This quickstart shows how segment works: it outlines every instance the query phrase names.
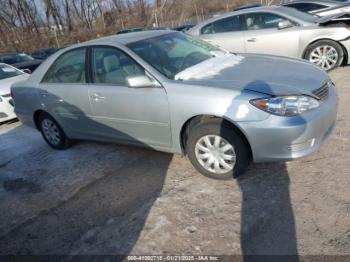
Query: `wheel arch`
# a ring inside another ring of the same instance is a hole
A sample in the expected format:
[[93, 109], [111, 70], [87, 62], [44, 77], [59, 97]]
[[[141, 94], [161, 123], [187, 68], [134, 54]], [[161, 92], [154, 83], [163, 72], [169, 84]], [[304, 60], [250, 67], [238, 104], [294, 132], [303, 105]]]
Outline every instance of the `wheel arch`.
[[199, 123], [203, 123], [211, 119], [222, 119], [224, 123], [226, 123], [236, 130], [241, 136], [245, 141], [249, 149], [250, 154], [252, 157], [252, 148], [250, 143], [245, 132], [240, 128], [238, 124], [231, 120], [221, 116], [211, 115], [197, 115], [190, 118], [182, 125], [180, 133], [181, 150], [186, 156], [186, 144], [189, 132], [190, 127], [195, 125]]
[[319, 41], [325, 40], [327, 41], [331, 41], [335, 42], [341, 46], [344, 55], [343, 60], [341, 65], [345, 63], [348, 59], [349, 55], [346, 48], [345, 47], [341, 42], [330, 38], [318, 38], [320, 39], [315, 39], [308, 43], [304, 49], [302, 53], [302, 58], [305, 59], [306, 59], [306, 54], [310, 46], [311, 45]]
[[40, 131], [39, 124], [38, 122], [41, 114], [45, 113], [49, 114], [44, 110], [40, 109], [38, 110], [36, 110], [33, 115], [33, 121], [35, 125], [35, 127], [38, 128], [36, 129]]

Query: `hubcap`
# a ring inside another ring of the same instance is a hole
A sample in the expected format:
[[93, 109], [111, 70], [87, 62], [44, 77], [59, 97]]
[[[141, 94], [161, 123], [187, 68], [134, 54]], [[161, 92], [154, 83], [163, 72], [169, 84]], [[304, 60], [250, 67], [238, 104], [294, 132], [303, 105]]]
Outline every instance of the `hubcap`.
[[203, 166], [206, 170], [216, 174], [223, 174], [233, 170], [236, 160], [236, 156], [234, 148], [228, 141], [221, 137], [216, 135], [207, 135], [200, 138], [197, 142], [195, 146], [195, 153], [197, 161]]
[[339, 57], [337, 50], [333, 47], [328, 45], [325, 45], [314, 48], [310, 54], [309, 61], [317, 65], [326, 70], [328, 70], [336, 66], [338, 61], [338, 57]]
[[45, 137], [50, 143], [54, 145], [58, 145], [60, 143], [61, 139], [60, 133], [55, 123], [49, 119], [44, 119], [42, 122], [42, 127], [43, 133]]

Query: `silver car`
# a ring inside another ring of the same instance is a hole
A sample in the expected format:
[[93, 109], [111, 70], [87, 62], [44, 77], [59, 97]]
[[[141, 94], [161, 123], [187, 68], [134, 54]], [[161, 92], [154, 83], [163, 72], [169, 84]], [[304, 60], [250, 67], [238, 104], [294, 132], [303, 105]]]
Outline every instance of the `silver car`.
[[289, 160], [306, 156], [318, 149], [335, 125], [337, 100], [335, 88], [325, 71], [306, 62], [292, 59], [260, 55], [237, 55], [226, 52], [198, 39], [174, 31], [148, 31], [108, 37], [80, 44], [58, 52], [43, 63], [28, 80], [12, 87], [16, 113], [22, 122], [38, 129], [48, 144], [55, 149], [64, 149], [70, 145], [71, 140], [83, 139], [139, 145], [162, 151], [187, 155], [197, 170], [203, 174], [215, 178], [222, 179], [240, 175], [251, 160], [258, 162]]
[[307, 59], [312, 63], [316, 64], [326, 70], [330, 70], [342, 64], [350, 64], [350, 30], [344, 24], [334, 25], [336, 17], [328, 17], [318, 18], [306, 13], [301, 12], [291, 8], [280, 6], [263, 7], [251, 8], [229, 13], [206, 21], [196, 26], [188, 31], [189, 34], [199, 37], [211, 43], [219, 46], [231, 52], [246, 53], [260, 53]]

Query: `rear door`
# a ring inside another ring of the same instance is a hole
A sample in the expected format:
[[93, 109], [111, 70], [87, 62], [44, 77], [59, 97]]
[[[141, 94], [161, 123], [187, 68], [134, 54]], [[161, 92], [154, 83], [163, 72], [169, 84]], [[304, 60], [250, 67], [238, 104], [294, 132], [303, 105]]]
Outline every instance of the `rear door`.
[[299, 53], [299, 35], [300, 29], [296, 25], [289, 28], [282, 29], [278, 29], [278, 23], [287, 19], [274, 13], [264, 12], [252, 12], [244, 15], [245, 30], [244, 34], [245, 44], [247, 53], [257, 53], [277, 55], [293, 57], [297, 57]]
[[87, 70], [86, 69], [86, 62], [87, 48], [79, 48], [67, 52], [61, 55], [51, 66], [44, 77], [38, 88], [42, 106], [55, 118], [66, 132], [73, 138], [77, 137], [79, 138], [98, 134], [97, 133], [96, 126], [91, 117], [91, 112], [88, 94], [88, 89], [86, 79]]
[[89, 87], [89, 94], [94, 121], [98, 124], [101, 136], [107, 139], [119, 140], [134, 143], [153, 146], [168, 147], [171, 145], [171, 135], [169, 109], [167, 94], [163, 87], [149, 87], [133, 88], [128, 86], [126, 77], [145, 75], [145, 70], [138, 63], [125, 53], [117, 48], [105, 46], [97, 46], [91, 48], [91, 67], [92, 83]]
[[206, 25], [202, 29], [201, 27], [200, 38], [212, 44], [217, 45], [228, 51], [233, 52], [245, 52], [244, 39], [244, 35], [242, 25], [242, 16], [238, 15], [233, 16], [221, 19]]

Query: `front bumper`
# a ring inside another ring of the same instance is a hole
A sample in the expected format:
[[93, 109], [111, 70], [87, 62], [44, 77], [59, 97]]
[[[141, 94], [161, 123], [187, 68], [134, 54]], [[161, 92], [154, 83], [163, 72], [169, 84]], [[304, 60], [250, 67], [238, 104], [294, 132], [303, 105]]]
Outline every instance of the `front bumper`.
[[254, 162], [286, 161], [307, 156], [317, 150], [331, 133], [336, 123], [337, 105], [337, 94], [333, 85], [329, 90], [329, 94], [327, 99], [323, 101], [319, 108], [299, 116], [291, 117], [283, 117], [272, 115], [267, 120], [256, 122], [239, 122], [240, 127], [244, 132], [251, 146]]
[[12, 97], [5, 97], [1, 96], [0, 99], [1, 99], [0, 104], [0, 123], [3, 122], [14, 119], [16, 118], [16, 114], [14, 112], [13, 102], [11, 98]]

